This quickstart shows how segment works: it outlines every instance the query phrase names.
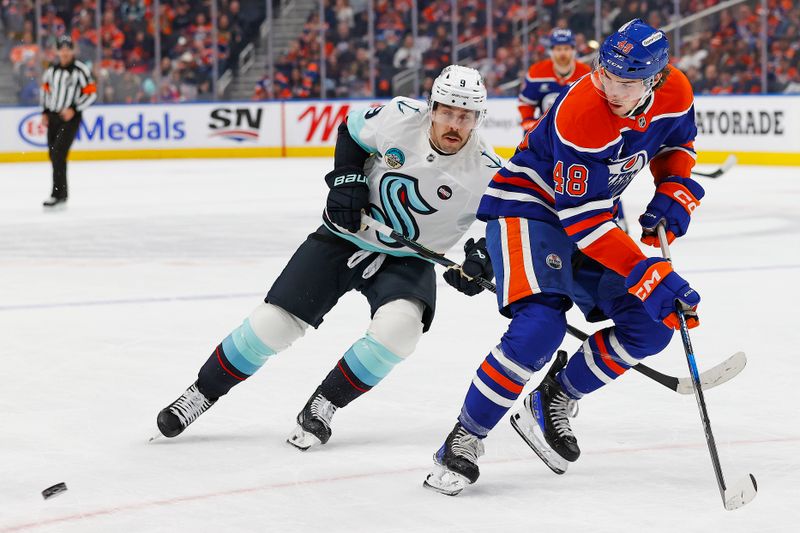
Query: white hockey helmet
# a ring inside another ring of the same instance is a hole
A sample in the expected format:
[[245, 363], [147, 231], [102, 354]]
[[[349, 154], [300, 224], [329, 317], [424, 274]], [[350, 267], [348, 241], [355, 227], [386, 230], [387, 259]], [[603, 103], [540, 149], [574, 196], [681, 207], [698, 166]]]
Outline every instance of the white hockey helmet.
[[457, 65], [450, 65], [445, 67], [434, 81], [431, 90], [430, 103], [432, 108], [434, 102], [454, 107], [477, 111], [475, 128], [479, 127], [486, 115], [487, 92], [479, 71], [473, 68]]

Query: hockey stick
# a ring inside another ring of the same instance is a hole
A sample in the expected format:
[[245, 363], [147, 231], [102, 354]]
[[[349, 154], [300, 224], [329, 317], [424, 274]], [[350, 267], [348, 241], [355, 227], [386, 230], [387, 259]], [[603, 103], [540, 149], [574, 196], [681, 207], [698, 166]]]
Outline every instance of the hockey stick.
[[[362, 226], [367, 226], [415, 251], [423, 258], [448, 268], [455, 268], [460, 270], [461, 266], [442, 255], [431, 250], [367, 215], [362, 213]], [[730, 358], [702, 374], [701, 379], [706, 388], [710, 388], [725, 382], [741, 372], [747, 362], [744, 353], [739, 352]], [[631, 367], [647, 377], [680, 394], [691, 394], [693, 390], [690, 378], [679, 378], [661, 373], [641, 363]], [[577, 339], [584, 341], [588, 338], [587, 334], [568, 324], [567, 331]], [[476, 278], [477, 283], [491, 292], [496, 293], [496, 285], [488, 280], [481, 278]]]
[[721, 176], [737, 163], [737, 159], [734, 154], [730, 154], [719, 168], [712, 172], [708, 173], [697, 171], [692, 170], [691, 174], [709, 178], [718, 178]]
[[[688, 365], [706, 439], [720, 493], [726, 510], [735, 510], [745, 505], [754, 499], [757, 493], [757, 484], [753, 475], [749, 473], [748, 478], [742, 478], [730, 487], [726, 486], [704, 398], [703, 391], [687, 325], [684, 306], [680, 301], [675, 300], [675, 309], [679, 320], [681, 336]], [[663, 256], [667, 261], [672, 262], [664, 225], [663, 223], [656, 226]]]

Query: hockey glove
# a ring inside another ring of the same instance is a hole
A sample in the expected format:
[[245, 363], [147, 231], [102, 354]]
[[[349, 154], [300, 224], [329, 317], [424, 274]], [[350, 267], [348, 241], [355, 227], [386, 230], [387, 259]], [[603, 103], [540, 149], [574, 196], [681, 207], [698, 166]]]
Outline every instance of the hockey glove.
[[684, 308], [687, 325], [690, 329], [700, 324], [695, 310], [700, 301], [700, 295], [689, 286], [688, 282], [673, 271], [669, 262], [661, 258], [648, 258], [639, 262], [627, 277], [624, 283], [629, 292], [641, 300], [647, 313], [656, 321], [660, 320], [667, 326], [673, 329], [681, 329], [675, 308], [676, 300], [680, 301]]
[[362, 169], [355, 167], [342, 167], [332, 171], [324, 177], [330, 189], [326, 204], [326, 211], [329, 219], [335, 224], [354, 233], [360, 230], [361, 223], [361, 211], [369, 206], [369, 189], [367, 183], [367, 178]]
[[451, 268], [446, 271], [443, 276], [446, 282], [461, 292], [469, 296], [473, 296], [483, 291], [483, 287], [473, 278], [480, 277], [490, 281], [493, 276], [493, 268], [487, 251], [485, 238], [480, 238], [477, 242], [470, 238], [465, 244], [464, 248], [466, 257], [461, 269]]
[[699, 204], [705, 193], [701, 185], [689, 178], [682, 178], [675, 176], [671, 176], [662, 180], [657, 187], [655, 195], [647, 207], [645, 213], [640, 216], [639, 221], [643, 230], [641, 241], [648, 245], [656, 247], [660, 246], [656, 232], [656, 227], [661, 221], [665, 222], [668, 243], [672, 243], [675, 239], [684, 235], [688, 228], [692, 213]]

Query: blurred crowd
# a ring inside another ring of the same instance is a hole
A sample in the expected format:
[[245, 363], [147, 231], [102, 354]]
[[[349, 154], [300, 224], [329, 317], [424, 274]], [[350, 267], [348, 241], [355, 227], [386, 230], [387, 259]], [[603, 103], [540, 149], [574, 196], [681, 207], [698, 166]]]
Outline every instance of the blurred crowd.
[[[219, 58], [219, 73], [230, 67], [235, 69], [236, 59], [246, 43], [253, 39], [263, 18], [264, 1], [236, 0], [218, 0], [216, 51], [212, 43], [211, 1], [161, 0], [158, 12], [161, 37], [161, 60], [156, 64], [154, 35], [156, 31], [155, 3], [151, 0], [57, 0], [43, 1], [40, 23], [40, 44], [36, 42], [36, 10], [34, 0], [0, 0], [0, 23], [5, 39], [4, 57], [10, 58], [21, 104], [38, 104], [38, 91], [43, 68], [55, 59], [55, 41], [60, 35], [69, 34], [76, 45], [77, 57], [92, 67], [101, 89], [100, 101], [124, 103], [197, 101], [211, 98], [213, 55]], [[244, 6], [251, 7], [245, 14]]]
[[[418, 0], [417, 39], [412, 33], [412, 3], [408, 0], [374, 0], [374, 54], [370, 52], [370, 18], [364, 0], [325, 0], [324, 22], [316, 11], [310, 15], [298, 39], [292, 42], [287, 53], [276, 61], [273, 80], [267, 72], [255, 88], [253, 99], [318, 98], [322, 89], [320, 31], [325, 32], [325, 93], [327, 97], [367, 97], [373, 94], [370, 84], [370, 62], [374, 55], [374, 95], [384, 97], [407, 91], [409, 87], [395, 87], [396, 75], [415, 69], [419, 76], [418, 86], [425, 97], [437, 73], [456, 58], [458, 62], [480, 68], [491, 94], [515, 96], [529, 64], [548, 58], [549, 35], [554, 27], [570, 28], [576, 35], [577, 55], [588, 60], [596, 47], [594, 1], [559, 2], [555, 0], [529, 1], [526, 9], [519, 1], [495, 0], [491, 3], [491, 23], [495, 37], [490, 51], [487, 41], [489, 17], [486, 0], [458, 0], [456, 51], [453, 55], [451, 0]], [[680, 47], [672, 62], [688, 74], [698, 94], [761, 92], [760, 0], [750, 0], [682, 27]], [[790, 0], [768, 0], [768, 92], [800, 92], [800, 38], [800, 5]], [[680, 0], [677, 14], [674, 0], [615, 0], [602, 2], [600, 22], [601, 39], [626, 22], [638, 16], [656, 28], [720, 3], [716, 0]]]
[[[373, 0], [374, 11], [370, 17], [367, 0], [324, 0], [323, 15], [315, 8], [286, 52], [275, 59], [272, 78], [263, 64], [264, 76], [255, 87], [253, 99], [319, 98], [323, 85], [326, 97], [384, 97], [417, 89], [425, 97], [437, 73], [454, 59], [480, 69], [492, 95], [515, 96], [529, 64], [547, 58], [549, 35], [554, 27], [569, 27], [576, 36], [577, 55], [588, 60], [596, 47], [594, 1], [529, 0], [525, 8], [520, 1], [493, 0], [488, 14], [486, 0], [457, 0], [456, 51], [453, 50], [451, 0], [417, 0], [416, 39], [411, 0]], [[78, 57], [93, 67], [105, 102], [179, 102], [211, 99], [213, 57], [219, 60], [218, 74], [236, 67], [239, 54], [247, 43], [256, 40], [265, 12], [264, 0], [217, 0], [218, 47], [214, 50], [212, 38], [211, 0], [161, 0], [159, 11], [162, 58], [156, 65], [154, 44], [155, 26], [154, 0], [44, 0], [39, 28], [41, 49], [36, 40], [35, 0], [0, 0], [0, 29], [3, 35], [2, 56], [10, 61], [21, 104], [38, 103], [39, 80], [43, 67], [55, 57], [54, 41], [60, 34], [70, 34], [77, 46]], [[750, 0], [681, 27], [679, 46], [674, 50], [673, 63], [687, 73], [697, 94], [752, 93], [761, 91], [761, 0]], [[800, 92], [800, 3], [789, 0], [767, 0], [768, 93]], [[601, 2], [601, 38], [636, 16], [657, 27], [718, 4], [720, 0], [679, 0], [677, 12], [675, 0], [613, 0]], [[489, 25], [495, 37], [488, 46]], [[320, 45], [319, 33], [325, 33], [324, 47]], [[276, 11], [284, 2], [273, 0]]]

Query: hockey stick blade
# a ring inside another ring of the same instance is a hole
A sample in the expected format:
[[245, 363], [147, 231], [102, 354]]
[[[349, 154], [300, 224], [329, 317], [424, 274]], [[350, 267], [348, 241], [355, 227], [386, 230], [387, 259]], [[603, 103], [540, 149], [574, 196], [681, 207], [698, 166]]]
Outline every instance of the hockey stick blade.
[[737, 159], [734, 154], [730, 154], [719, 168], [712, 172], [708, 173], [697, 171], [691, 171], [691, 173], [696, 175], [714, 179], [720, 177], [737, 163]]
[[725, 489], [723, 497], [725, 509], [731, 511], [742, 507], [754, 499], [757, 494], [757, 482], [753, 475], [749, 474], [747, 478], [742, 478], [739, 482], [732, 486]]
[[[740, 351], [736, 353], [724, 361], [705, 371], [700, 374], [701, 383], [704, 390], [710, 389], [728, 381], [740, 373], [746, 365], [747, 361], [745, 353]], [[681, 394], [690, 395], [694, 395], [691, 377], [682, 377], [678, 379], [676, 391]]]

